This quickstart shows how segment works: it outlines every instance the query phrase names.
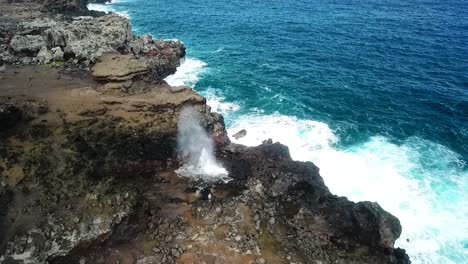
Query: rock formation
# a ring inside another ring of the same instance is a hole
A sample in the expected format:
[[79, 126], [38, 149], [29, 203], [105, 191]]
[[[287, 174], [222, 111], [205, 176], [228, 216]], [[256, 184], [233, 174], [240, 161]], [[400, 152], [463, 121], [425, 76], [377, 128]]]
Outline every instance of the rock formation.
[[29, 19], [22, 19], [14, 22], [10, 17], [0, 17], [0, 34], [1, 38], [0, 59], [10, 64], [20, 63], [25, 64], [44, 64], [54, 61], [62, 61], [85, 66], [95, 62], [98, 57], [105, 53], [122, 53], [145, 57], [146, 63], [150, 66], [149, 70], [156, 78], [160, 80], [169, 75], [174, 73], [180, 62], [180, 58], [185, 55], [185, 49], [180, 42], [174, 41], [155, 40], [149, 35], [137, 36], [132, 34], [128, 19], [115, 14], [100, 16], [65, 17], [60, 15], [51, 15], [33, 16]]
[[[2, 59], [7, 65], [0, 77], [0, 263], [357, 263], [410, 263], [403, 249], [394, 249], [394, 243], [402, 231], [399, 221], [375, 203], [367, 202], [354, 203], [330, 193], [314, 163], [293, 161], [286, 146], [267, 140], [257, 148], [231, 144], [226, 132], [223, 117], [211, 111], [204, 98], [188, 87], [171, 87], [162, 80], [175, 71], [186, 51], [181, 42], [154, 40], [149, 35], [134, 36], [126, 19], [114, 15], [74, 18], [45, 14], [27, 18], [10, 15], [1, 18]], [[180, 110], [191, 105], [200, 115], [200, 124], [216, 142], [216, 156], [229, 172], [230, 182], [216, 181], [209, 183], [179, 176], [176, 172], [180, 165], [177, 153], [177, 124]], [[23, 65], [54, 62], [54, 66]]]
[[46, 11], [57, 12], [61, 13], [66, 12], [77, 13], [84, 12], [88, 11], [87, 6], [88, 1], [86, 0], [44, 0], [43, 5], [43, 9]]

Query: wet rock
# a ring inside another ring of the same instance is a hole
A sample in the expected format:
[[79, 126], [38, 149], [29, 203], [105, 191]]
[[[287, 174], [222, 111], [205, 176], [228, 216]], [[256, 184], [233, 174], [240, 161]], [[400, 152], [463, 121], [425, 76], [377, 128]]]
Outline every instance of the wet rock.
[[88, 3], [92, 3], [103, 4], [111, 2], [111, 0], [88, 0]]
[[243, 129], [239, 131], [232, 136], [236, 139], [239, 139], [245, 137], [247, 135], [247, 131], [244, 129]]
[[[252, 229], [262, 231], [265, 237], [260, 242], [276, 249], [280, 258], [302, 259], [300, 263], [317, 263], [321, 261], [334, 259], [338, 263], [406, 263], [408, 257], [392, 247], [402, 231], [398, 219], [382, 209], [378, 204], [367, 202], [353, 203], [342, 197], [338, 197], [331, 194], [320, 176], [318, 168], [309, 162], [297, 162], [292, 160], [286, 147], [277, 143], [272, 144], [268, 143], [252, 148], [248, 148], [237, 145], [231, 145], [223, 150], [223, 162], [227, 167], [231, 177], [244, 181], [248, 191], [244, 192], [247, 204], [254, 208]], [[259, 197], [258, 185], [263, 187]], [[367, 247], [366, 251], [359, 247]], [[272, 258], [268, 262], [275, 262]], [[359, 254], [350, 252], [363, 252]]]

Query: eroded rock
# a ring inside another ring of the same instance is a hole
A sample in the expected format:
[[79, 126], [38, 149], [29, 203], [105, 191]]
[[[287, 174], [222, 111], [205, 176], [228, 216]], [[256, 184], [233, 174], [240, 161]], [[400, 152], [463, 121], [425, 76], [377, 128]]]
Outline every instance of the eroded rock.
[[23, 36], [19, 35], [15, 35], [12, 39], [10, 43], [10, 47], [16, 52], [20, 53], [21, 52], [29, 53], [32, 54], [39, 51], [43, 46], [46, 46], [46, 43], [44, 37], [40, 35], [27, 35]]
[[46, 11], [65, 13], [76, 12], [83, 12], [88, 11], [87, 6], [88, 1], [86, 0], [45, 0], [43, 3], [43, 10]]
[[53, 58], [52, 53], [46, 48], [48, 47], [43, 46], [38, 53], [37, 57], [36, 57], [37, 59], [40, 64], [45, 64], [49, 63], [52, 59]]
[[149, 70], [148, 65], [143, 61], [136, 58], [132, 55], [124, 55], [113, 53], [105, 54], [99, 58], [99, 61], [92, 67], [91, 71], [93, 78], [99, 81], [126, 81], [131, 80], [135, 77], [140, 75], [147, 74]]

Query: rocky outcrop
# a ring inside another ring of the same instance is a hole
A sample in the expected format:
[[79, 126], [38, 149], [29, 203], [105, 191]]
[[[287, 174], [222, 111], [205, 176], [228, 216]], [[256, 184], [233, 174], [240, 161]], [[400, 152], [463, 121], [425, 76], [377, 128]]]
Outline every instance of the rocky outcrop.
[[14, 24], [5, 22], [4, 35], [14, 36], [4, 39], [7, 44], [2, 47], [0, 58], [10, 64], [19, 63], [26, 64], [35, 63], [44, 64], [53, 61], [65, 61], [87, 67], [94, 62], [105, 53], [114, 53], [131, 54], [142, 57], [148, 66], [153, 79], [161, 80], [176, 71], [176, 67], [180, 65], [180, 59], [185, 56], [185, 48], [179, 41], [154, 40], [150, 35], [138, 36], [133, 35], [128, 19], [115, 14], [95, 17], [91, 16], [74, 17], [72, 20], [61, 17], [51, 16], [40, 17]]
[[90, 3], [103, 4], [113, 2], [110, 0], [88, 0], [88, 3]]
[[10, 46], [12, 50], [18, 53], [24, 52], [25, 53], [29, 53], [31, 54], [39, 51], [42, 47], [46, 45], [46, 43], [44, 37], [39, 35], [25, 35], [23, 36], [19, 35], [15, 35], [11, 41]]
[[86, 0], [44, 0], [43, 5], [43, 10], [46, 11], [62, 13], [82, 13], [88, 11], [87, 6], [88, 1]]
[[132, 55], [125, 55], [115, 54], [106, 54], [100, 57], [99, 61], [91, 68], [91, 73], [94, 78], [99, 81], [106, 81], [110, 82], [117, 81], [126, 81], [131, 80], [135, 77], [141, 75], [147, 74], [149, 70], [148, 65], [142, 60], [137, 59]]

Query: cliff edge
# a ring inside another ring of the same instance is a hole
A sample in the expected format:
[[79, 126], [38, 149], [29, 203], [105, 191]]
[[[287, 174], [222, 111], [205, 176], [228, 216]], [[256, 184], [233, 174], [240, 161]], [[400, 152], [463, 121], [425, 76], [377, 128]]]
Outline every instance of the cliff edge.
[[[286, 146], [268, 140], [256, 147], [247, 147], [231, 143], [226, 132], [223, 117], [211, 111], [204, 98], [188, 87], [171, 87], [163, 79], [174, 73], [185, 56], [185, 48], [181, 42], [154, 39], [149, 35], [137, 36], [133, 34], [128, 20], [115, 14], [105, 15], [83, 9], [80, 1], [26, 1], [10, 3], [2, 0], [0, 25], [0, 263], [370, 263], [411, 263], [404, 250], [394, 248], [394, 243], [401, 233], [401, 226], [397, 218], [387, 212], [376, 203], [366, 202], [355, 203], [331, 194], [313, 163], [292, 161]], [[197, 121], [215, 142], [215, 156], [229, 173], [229, 180], [206, 181], [178, 175], [181, 162], [177, 150], [178, 121], [181, 110], [190, 106], [197, 114]], [[53, 8], [48, 8], [47, 2], [54, 2]]]

